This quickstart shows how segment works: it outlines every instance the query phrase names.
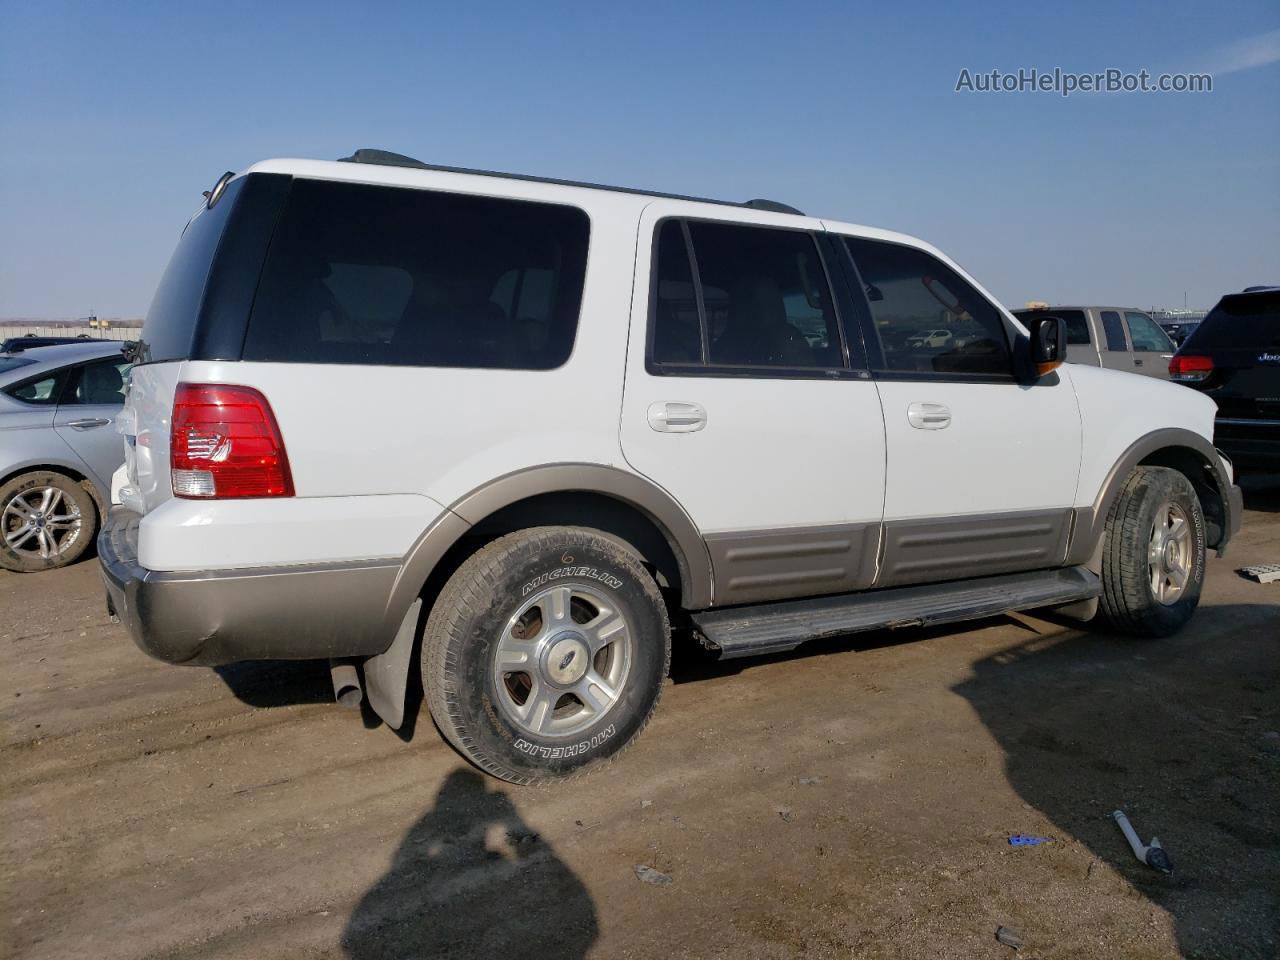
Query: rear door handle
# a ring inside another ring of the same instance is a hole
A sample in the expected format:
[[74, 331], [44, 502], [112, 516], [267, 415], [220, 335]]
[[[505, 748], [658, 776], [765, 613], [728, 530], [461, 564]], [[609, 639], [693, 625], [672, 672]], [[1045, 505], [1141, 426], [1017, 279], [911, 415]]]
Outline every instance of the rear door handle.
[[705, 410], [700, 404], [689, 402], [658, 402], [650, 405], [647, 412], [648, 423], [652, 429], [659, 432], [680, 433], [689, 433], [699, 431], [707, 425], [707, 415]]
[[1135, 357], [1134, 362], [1135, 366], [1144, 366], [1144, 359]]
[[86, 418], [68, 421], [65, 425], [78, 430], [84, 430], [107, 425], [112, 421], [106, 418]]
[[951, 423], [951, 411], [943, 404], [927, 402], [916, 402], [910, 404], [908, 408], [908, 418], [911, 426], [917, 429], [933, 430], [944, 429]]

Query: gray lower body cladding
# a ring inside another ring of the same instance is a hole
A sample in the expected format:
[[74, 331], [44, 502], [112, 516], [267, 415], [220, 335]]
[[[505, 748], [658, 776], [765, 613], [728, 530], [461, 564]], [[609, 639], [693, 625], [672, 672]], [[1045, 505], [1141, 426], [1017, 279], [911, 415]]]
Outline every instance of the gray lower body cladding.
[[712, 644], [719, 648], [722, 660], [790, 650], [808, 640], [889, 627], [919, 626], [963, 621], [1007, 612], [1055, 606], [1093, 598], [1101, 594], [1101, 583], [1097, 576], [1080, 566], [972, 579], [947, 583], [902, 587], [851, 594], [744, 607], [709, 610], [692, 615], [695, 625]]
[[400, 569], [399, 561], [346, 563], [224, 571], [162, 572], [146, 570], [137, 563], [137, 515], [116, 509], [104, 525], [98, 543], [103, 578], [112, 612], [126, 625], [140, 649], [170, 664], [216, 665], [245, 660], [302, 659], [366, 656], [383, 652], [389, 639], [385, 627], [387, 604]]
[[714, 572], [714, 596], [717, 606], [858, 590], [870, 586], [874, 577], [879, 534], [879, 523], [852, 524], [710, 534], [705, 539]]
[[1051, 511], [1028, 511], [956, 517], [887, 521], [884, 526], [884, 552], [876, 585], [886, 587], [1040, 569], [1062, 564], [1066, 555], [1071, 523], [1071, 511], [1065, 508]]

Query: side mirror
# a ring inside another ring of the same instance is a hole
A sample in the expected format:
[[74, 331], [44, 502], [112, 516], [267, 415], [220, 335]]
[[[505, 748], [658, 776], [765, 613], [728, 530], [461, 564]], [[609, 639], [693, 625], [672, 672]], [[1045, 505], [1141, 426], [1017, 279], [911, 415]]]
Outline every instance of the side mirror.
[[1067, 334], [1065, 320], [1054, 316], [1044, 316], [1028, 320], [1030, 357], [1031, 365], [1037, 378], [1046, 375], [1065, 361], [1067, 348]]

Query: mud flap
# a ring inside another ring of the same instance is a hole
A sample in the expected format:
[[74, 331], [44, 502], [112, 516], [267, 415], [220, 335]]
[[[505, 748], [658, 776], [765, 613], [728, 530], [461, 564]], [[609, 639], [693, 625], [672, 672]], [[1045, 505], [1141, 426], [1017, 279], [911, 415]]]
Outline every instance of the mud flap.
[[422, 601], [419, 597], [411, 604], [390, 647], [382, 653], [366, 660], [363, 665], [365, 688], [368, 703], [387, 725], [397, 730], [403, 725], [408, 676]]

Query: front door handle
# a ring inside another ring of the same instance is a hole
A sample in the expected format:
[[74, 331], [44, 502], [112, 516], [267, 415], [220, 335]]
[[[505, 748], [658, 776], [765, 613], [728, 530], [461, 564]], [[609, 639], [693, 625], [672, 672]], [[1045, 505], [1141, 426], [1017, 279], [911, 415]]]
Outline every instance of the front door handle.
[[112, 420], [104, 418], [85, 418], [67, 422], [65, 425], [78, 430], [84, 430], [107, 425]]
[[704, 428], [707, 422], [707, 412], [700, 404], [689, 402], [658, 402], [650, 405], [647, 412], [648, 423], [652, 429], [659, 432], [680, 433], [689, 433], [698, 431]]
[[909, 404], [908, 411], [908, 418], [912, 427], [918, 429], [932, 430], [945, 429], [951, 422], [951, 411], [943, 404], [927, 402], [917, 402]]

